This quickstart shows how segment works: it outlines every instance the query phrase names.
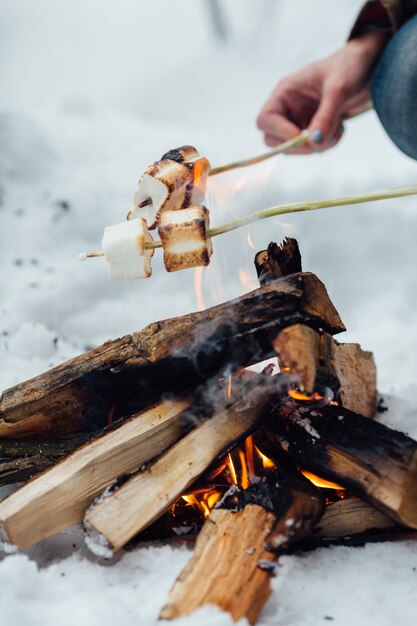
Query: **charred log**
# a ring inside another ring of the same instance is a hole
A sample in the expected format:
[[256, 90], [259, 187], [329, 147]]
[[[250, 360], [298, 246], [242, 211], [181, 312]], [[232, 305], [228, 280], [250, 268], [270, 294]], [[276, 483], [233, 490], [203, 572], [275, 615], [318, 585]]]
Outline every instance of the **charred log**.
[[274, 415], [262, 430], [263, 444], [271, 455], [279, 451], [303, 467], [324, 478], [334, 481], [369, 503], [399, 524], [417, 529], [417, 443], [402, 433], [393, 430], [373, 420], [339, 406], [314, 407], [301, 405], [293, 400], [288, 400], [277, 408]]
[[321, 282], [311, 273], [292, 275], [258, 289], [242, 297], [204, 311], [155, 323], [140, 331], [106, 343], [39, 376], [4, 391], [0, 409], [0, 437], [35, 437], [47, 438], [69, 433], [96, 429], [105, 426], [110, 409], [116, 405], [117, 416], [129, 415], [157, 401], [167, 392], [182, 392], [187, 388], [192, 388], [213, 376], [256, 362], [274, 354], [272, 342], [280, 330], [289, 324], [302, 323], [334, 333], [343, 331], [344, 327]]

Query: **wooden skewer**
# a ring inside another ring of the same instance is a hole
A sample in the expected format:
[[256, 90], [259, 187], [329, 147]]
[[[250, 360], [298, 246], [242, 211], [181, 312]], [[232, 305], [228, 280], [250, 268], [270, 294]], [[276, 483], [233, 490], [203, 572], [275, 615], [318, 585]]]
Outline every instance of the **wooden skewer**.
[[307, 141], [309, 137], [309, 133], [307, 130], [303, 130], [300, 134], [293, 138], [268, 151], [257, 156], [246, 159], [233, 162], [211, 169], [208, 176], [213, 176], [230, 170], [257, 164], [272, 157], [294, 148]]
[[[313, 211], [323, 209], [383, 200], [413, 195], [417, 195], [417, 184], [408, 186], [339, 197], [294, 203], [283, 204], [267, 208], [258, 212], [252, 213], [220, 226], [207, 230], [207, 237], [211, 238], [237, 229], [248, 224], [268, 218], [285, 214], [308, 211]], [[104, 256], [104, 252], [100, 251], [81, 253], [78, 258], [83, 261], [89, 258]], [[145, 249], [154, 249], [163, 247], [161, 241], [154, 241], [145, 244]]]

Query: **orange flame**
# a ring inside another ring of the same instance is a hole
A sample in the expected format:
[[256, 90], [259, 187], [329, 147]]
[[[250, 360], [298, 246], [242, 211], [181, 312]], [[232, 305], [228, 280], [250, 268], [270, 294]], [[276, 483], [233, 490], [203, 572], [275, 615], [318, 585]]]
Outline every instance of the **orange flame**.
[[256, 251], [256, 248], [252, 240], [251, 233], [252, 232], [248, 231], [247, 238], [247, 242], [249, 246], [252, 250]]
[[302, 474], [315, 485], [322, 488], [338, 490], [344, 490], [344, 488], [336, 483], [329, 481], [318, 476], [306, 470], [301, 470]]
[[232, 376], [233, 375], [229, 374], [228, 381], [227, 393], [227, 397], [230, 401], [232, 394]]
[[206, 308], [203, 296], [202, 281], [202, 275], [203, 267], [197, 267], [194, 273], [194, 281], [195, 293], [198, 307], [199, 311], [203, 311]]

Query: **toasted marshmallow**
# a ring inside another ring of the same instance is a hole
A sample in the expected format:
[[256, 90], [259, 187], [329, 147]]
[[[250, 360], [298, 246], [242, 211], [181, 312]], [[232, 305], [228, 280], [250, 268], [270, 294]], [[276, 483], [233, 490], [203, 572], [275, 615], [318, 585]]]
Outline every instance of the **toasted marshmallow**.
[[[185, 146], [172, 150], [163, 155], [162, 159], [151, 166], [145, 171], [138, 184], [138, 189], [134, 197], [132, 207], [128, 214], [128, 220], [143, 217], [147, 222], [149, 228], [153, 230], [159, 223], [161, 214], [165, 211], [177, 210], [192, 206], [202, 201], [204, 197], [207, 179], [210, 169], [210, 163], [204, 157], [200, 157], [196, 149], [191, 146]], [[148, 203], [144, 206], [140, 206], [144, 203]]]
[[145, 243], [154, 241], [147, 227], [146, 221], [142, 218], [136, 218], [136, 219], [109, 226], [105, 228], [102, 243], [102, 248], [106, 259], [109, 264], [109, 273], [111, 279], [116, 280], [144, 278], [150, 277], [152, 272], [151, 267], [151, 258], [155, 250], [145, 248]]
[[206, 236], [209, 228], [209, 210], [202, 205], [198, 205], [178, 211], [164, 211], [161, 215], [160, 224], [158, 230], [164, 252], [164, 263], [167, 271], [171, 272], [193, 267], [209, 265], [212, 252], [212, 240]]

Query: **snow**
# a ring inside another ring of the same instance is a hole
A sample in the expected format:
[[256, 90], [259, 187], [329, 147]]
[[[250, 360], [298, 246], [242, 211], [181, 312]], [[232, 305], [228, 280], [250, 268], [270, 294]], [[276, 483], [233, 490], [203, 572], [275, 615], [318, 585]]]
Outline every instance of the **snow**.
[[[105, 260], [98, 258], [79, 263], [78, 253], [99, 248], [104, 226], [122, 221], [130, 206], [140, 172], [169, 148], [191, 142], [216, 165], [261, 152], [264, 148], [254, 122], [258, 110], [279, 77], [335, 49], [344, 40], [361, 0], [339, 0], [336, 12], [332, 0], [230, 0], [221, 2], [227, 13], [231, 39], [226, 45], [213, 39], [204, 1], [126, 0], [121, 4], [105, 0], [37, 0], [4, 0], [0, 5], [0, 81], [3, 86], [0, 107], [0, 390], [32, 376], [108, 339], [139, 329], [151, 321], [196, 310], [192, 270], [167, 275], [160, 254], [155, 253], [151, 280], [109, 282]], [[415, 328], [417, 247], [414, 242], [417, 224], [416, 198], [408, 198], [269, 220], [214, 239], [213, 262], [202, 271], [202, 294], [207, 307], [256, 287], [249, 236], [256, 250], [291, 233], [299, 239], [305, 268], [322, 278], [349, 331], [340, 340], [358, 342], [375, 353], [380, 389], [390, 412], [380, 415], [383, 422], [417, 439], [417, 345]], [[186, 544], [142, 546], [105, 564], [88, 553], [79, 528], [73, 528], [22, 553], [5, 555], [0, 564], [0, 623], [9, 626], [67, 624], [154, 624], [171, 585], [191, 554]], [[417, 544], [409, 542], [352, 548], [336, 547], [280, 559], [271, 597], [262, 614], [260, 626], [305, 626], [333, 621], [340, 625], [415, 625], [417, 616]], [[416, 183], [417, 164], [394, 149], [371, 112], [347, 124], [346, 137], [331, 153], [306, 157], [280, 157], [244, 171], [232, 172], [209, 180], [209, 201], [212, 225], [279, 203], [321, 198]], [[202, 626], [230, 624], [229, 618], [211, 606], [178, 623]]]

